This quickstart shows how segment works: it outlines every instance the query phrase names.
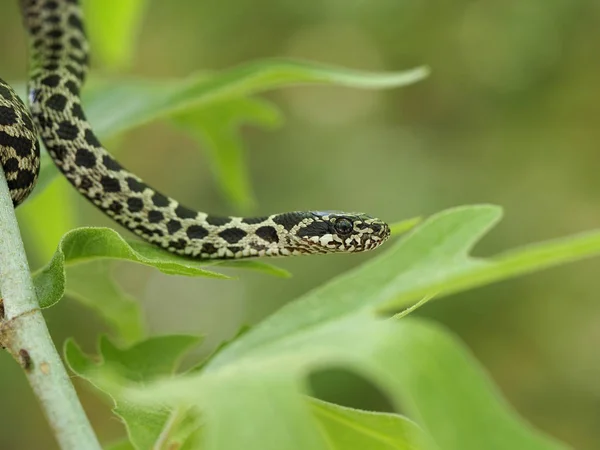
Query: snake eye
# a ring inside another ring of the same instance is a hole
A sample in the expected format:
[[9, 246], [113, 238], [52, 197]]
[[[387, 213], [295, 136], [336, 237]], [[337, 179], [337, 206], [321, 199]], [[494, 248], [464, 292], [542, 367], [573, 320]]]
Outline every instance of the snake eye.
[[347, 219], [343, 218], [338, 220], [334, 223], [334, 227], [335, 231], [339, 234], [344, 235], [350, 234], [353, 230], [353, 225], [351, 221]]

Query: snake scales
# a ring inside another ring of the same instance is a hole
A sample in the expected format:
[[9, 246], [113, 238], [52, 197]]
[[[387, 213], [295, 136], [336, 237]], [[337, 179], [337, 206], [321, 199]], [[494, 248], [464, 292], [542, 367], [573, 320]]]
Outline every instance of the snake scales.
[[220, 259], [265, 256], [282, 256], [311, 253], [356, 252], [373, 249], [383, 243], [390, 235], [389, 227], [382, 221], [363, 214], [324, 211], [290, 212], [255, 218], [233, 217], [219, 217], [192, 210], [155, 190], [119, 164], [103, 147], [93, 132], [81, 106], [80, 93], [89, 67], [89, 49], [79, 0], [19, 0], [29, 39], [30, 61], [28, 90], [29, 112], [8, 84], [0, 80], [0, 161], [4, 170], [15, 207], [24, 200], [34, 187], [40, 167], [40, 150], [37, 138], [39, 134], [52, 160], [73, 186], [97, 207], [120, 224], [146, 240], [171, 252], [201, 259], [215, 258]]

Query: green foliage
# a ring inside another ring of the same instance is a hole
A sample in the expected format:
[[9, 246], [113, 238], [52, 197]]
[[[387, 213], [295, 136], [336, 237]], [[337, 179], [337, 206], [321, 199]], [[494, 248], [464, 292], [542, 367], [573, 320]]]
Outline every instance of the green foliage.
[[[132, 370], [121, 355], [103, 339], [99, 351], [102, 363], [96, 364], [71, 343], [67, 344], [66, 357], [74, 370], [111, 395], [117, 403], [126, 402], [147, 413], [178, 415], [177, 424], [196, 423], [200, 411], [202, 439], [191, 448], [214, 449], [293, 449], [362, 448], [347, 446], [348, 434], [366, 430], [390, 448], [435, 448], [434, 444], [445, 449], [558, 449], [567, 448], [533, 430], [508, 407], [473, 358], [457, 340], [435, 325], [409, 318], [395, 319], [378, 315], [383, 306], [397, 308], [420, 299], [423, 293], [443, 295], [481, 283], [482, 271], [490, 272], [497, 281], [543, 265], [556, 264], [582, 255], [583, 247], [588, 254], [599, 251], [599, 235], [572, 238], [557, 245], [553, 242], [511, 252], [511, 258], [472, 259], [467, 252], [500, 217], [500, 209], [490, 206], [475, 206], [449, 210], [433, 216], [406, 237], [366, 264], [291, 303], [223, 348], [199, 368], [176, 376], [169, 375], [152, 381], [145, 377], [144, 369]], [[328, 420], [303, 395], [306, 373], [325, 367], [345, 367], [377, 383], [421, 428], [416, 428], [400, 416], [393, 416], [398, 423], [391, 433], [388, 415], [354, 414], [348, 428], [318, 423]], [[150, 362], [159, 357], [149, 344], [141, 358]], [[152, 432], [146, 430], [147, 435], [163, 436], [164, 424], [158, 420]], [[179, 437], [178, 424], [168, 431]], [[506, 271], [507, 259], [515, 264]], [[140, 356], [139, 344], [133, 349]]]

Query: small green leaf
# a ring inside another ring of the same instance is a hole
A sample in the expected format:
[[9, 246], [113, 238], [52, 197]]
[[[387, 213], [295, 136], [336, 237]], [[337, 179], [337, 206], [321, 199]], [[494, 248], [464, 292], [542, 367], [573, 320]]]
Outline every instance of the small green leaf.
[[136, 40], [146, 4], [146, 0], [102, 0], [101, 2], [86, 0], [83, 4], [86, 21], [86, 26], [94, 52], [94, 57], [98, 56], [104, 65], [114, 69], [121, 69], [129, 66], [133, 59]]
[[111, 261], [98, 260], [91, 262], [72, 266], [67, 269], [68, 284], [66, 294], [76, 299], [85, 305], [91, 308], [110, 325], [113, 327], [119, 340], [127, 344], [131, 344], [140, 340], [145, 336], [144, 325], [139, 305], [135, 300], [124, 292], [113, 280], [110, 273]]
[[326, 434], [331, 445], [330, 449], [349, 450], [406, 450], [431, 449], [435, 448], [430, 439], [417, 424], [400, 415], [364, 411], [360, 410], [342, 407], [337, 405], [312, 399], [311, 406], [315, 417]]
[[205, 145], [214, 175], [228, 198], [240, 211], [249, 211], [255, 204], [246, 168], [242, 142], [238, 135], [238, 128], [245, 123], [252, 123], [272, 128], [281, 123], [281, 117], [278, 110], [270, 103], [262, 99], [242, 97], [214, 104], [209, 108], [199, 109], [176, 115], [173, 119], [175, 123], [185, 130], [201, 144]]
[[141, 241], [126, 241], [115, 231], [109, 228], [78, 228], [64, 235], [53, 258], [45, 267], [34, 273], [34, 281], [40, 306], [44, 308], [53, 305], [61, 299], [65, 291], [66, 278], [64, 266], [86, 262], [96, 259], [114, 259], [130, 261], [153, 267], [164, 273], [175, 275], [194, 276], [202, 276], [216, 278], [230, 278], [225, 275], [207, 270], [203, 268], [207, 266], [242, 267], [257, 270], [277, 276], [283, 276], [287, 273], [259, 261], [246, 261], [239, 265], [233, 261], [226, 264], [216, 261], [195, 260], [178, 256]]
[[174, 426], [181, 424], [173, 417], [178, 414], [185, 416], [187, 412], [163, 407], [144, 410], [124, 400], [105, 386], [105, 380], [116, 377], [141, 383], [146, 383], [156, 379], [171, 376], [179, 365], [181, 359], [192, 347], [197, 345], [201, 339], [193, 336], [164, 336], [151, 338], [127, 349], [119, 349], [104, 337], [100, 339], [99, 348], [100, 361], [96, 363], [82, 353], [79, 347], [70, 339], [65, 344], [65, 357], [72, 370], [80, 376], [85, 378], [112, 398], [115, 405], [114, 411], [123, 421], [127, 429], [129, 437], [136, 449], [170, 448], [167, 441], [163, 446], [155, 447], [156, 442], [164, 438], [164, 434], [175, 436], [182, 442], [188, 437], [181, 434], [184, 429], [189, 435], [196, 427], [186, 423], [183, 428]]

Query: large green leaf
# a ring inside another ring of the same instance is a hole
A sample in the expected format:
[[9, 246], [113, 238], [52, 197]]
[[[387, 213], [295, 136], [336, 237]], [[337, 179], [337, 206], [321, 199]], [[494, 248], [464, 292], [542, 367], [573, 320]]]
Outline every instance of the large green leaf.
[[[150, 339], [129, 349], [118, 349], [103, 337], [98, 348], [100, 359], [93, 360], [83, 354], [71, 340], [65, 345], [65, 354], [72, 370], [109, 394], [115, 404], [115, 412], [125, 423], [134, 448], [141, 450], [145, 449], [178, 447], [184, 444], [184, 448], [191, 450], [204, 448], [202, 441], [202, 422], [196, 412], [185, 407], [172, 409], [164, 408], [142, 409], [119, 397], [120, 390], [112, 391], [106, 381], [115, 378], [137, 382], [150, 382], [158, 376], [171, 376], [175, 363], [188, 348], [196, 342], [193, 338], [176, 336], [166, 336]], [[312, 399], [309, 403], [310, 410], [320, 425], [331, 449], [350, 450], [413, 450], [434, 448], [425, 433], [414, 423], [399, 415], [368, 412], [343, 407]], [[253, 418], [247, 423], [252, 427], [255, 422]], [[127, 448], [125, 442], [118, 445]]]
[[[203, 411], [206, 426], [203, 432], [205, 448], [211, 450], [237, 448], [269, 450], [327, 449], [329, 444], [315, 423], [314, 413], [301, 395], [305, 375], [312, 370], [334, 366], [347, 368], [378, 384], [392, 400], [431, 435], [440, 448], [452, 450], [524, 448], [538, 450], [566, 448], [530, 428], [508, 407], [474, 360], [457, 341], [432, 325], [406, 319], [385, 319], [377, 314], [383, 307], [396, 309], [421, 299], [424, 294], [440, 296], [481, 283], [481, 279], [498, 280], [546, 266], [600, 253], [600, 232], [513, 251], [509, 256], [496, 259], [472, 259], [468, 254], [471, 248], [500, 217], [501, 209], [491, 206], [476, 206], [452, 209], [433, 216], [405, 238], [371, 261], [291, 303], [220, 351], [199, 370], [177, 378], [141, 386], [113, 383], [111, 389], [120, 390], [133, 402], [151, 408], [166, 404], [176, 407], [196, 407]], [[248, 422], [247, 410], [252, 410], [252, 423]]]
[[53, 305], [61, 299], [66, 287], [65, 266], [101, 259], [125, 260], [150, 266], [168, 274], [190, 276], [203, 276], [215, 278], [229, 278], [225, 275], [207, 270], [203, 267], [213, 266], [247, 268], [260, 271], [278, 276], [288, 276], [287, 272], [259, 261], [237, 261], [227, 262], [195, 260], [178, 256], [141, 241], [126, 241], [114, 230], [107, 228], [78, 228], [67, 233], [63, 237], [54, 256], [46, 266], [34, 273], [34, 282], [39, 302], [41, 307], [48, 307]]

